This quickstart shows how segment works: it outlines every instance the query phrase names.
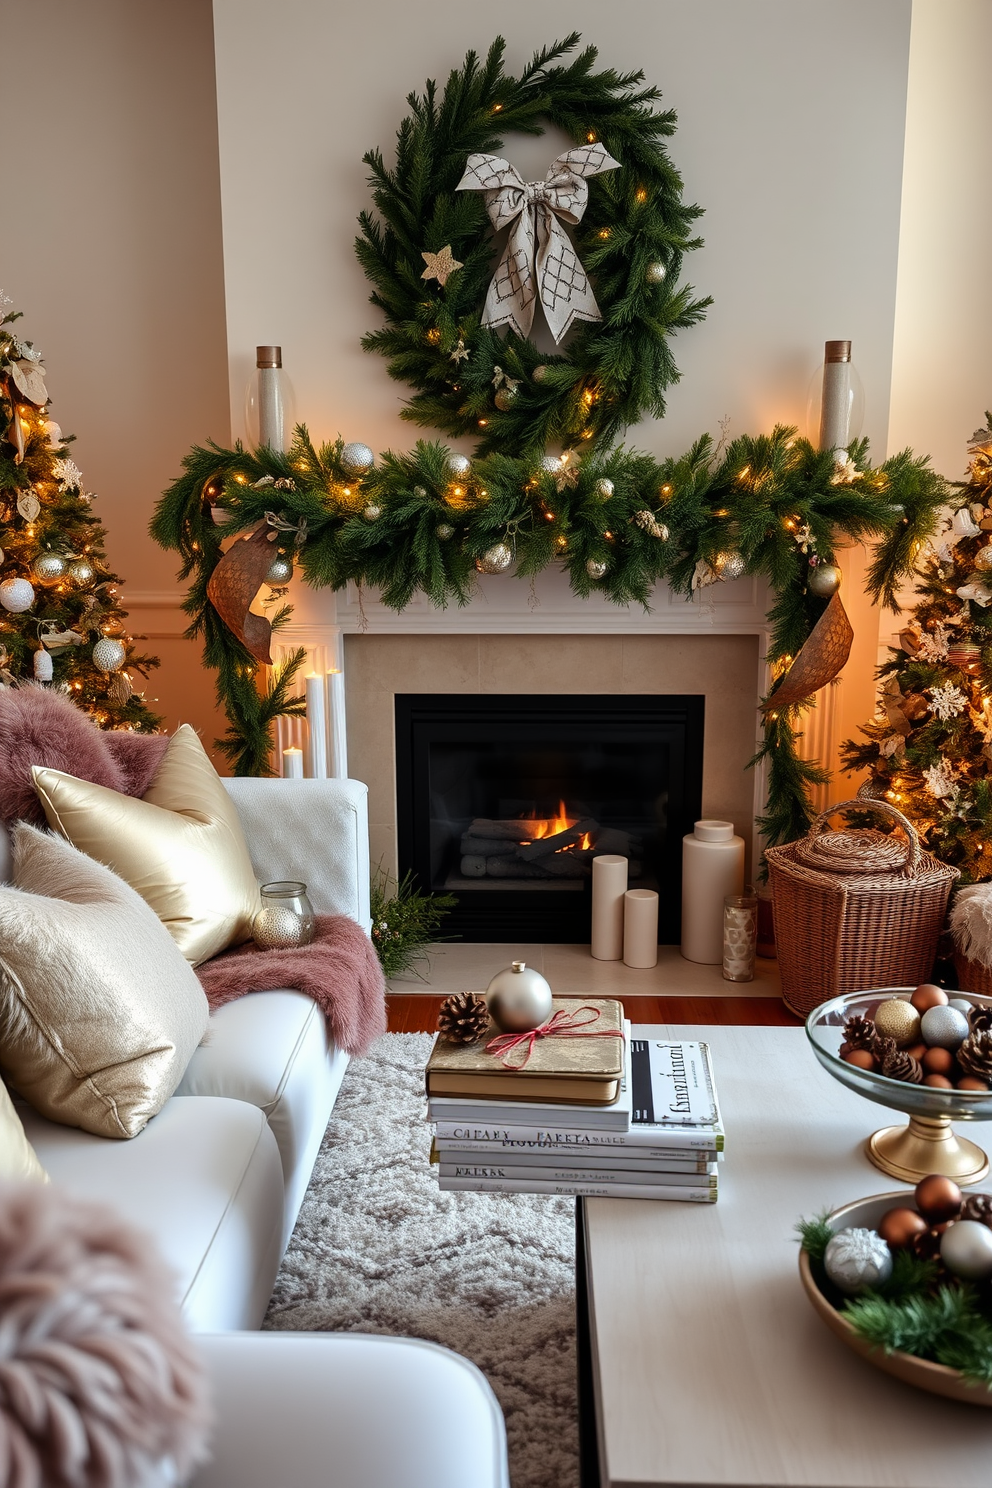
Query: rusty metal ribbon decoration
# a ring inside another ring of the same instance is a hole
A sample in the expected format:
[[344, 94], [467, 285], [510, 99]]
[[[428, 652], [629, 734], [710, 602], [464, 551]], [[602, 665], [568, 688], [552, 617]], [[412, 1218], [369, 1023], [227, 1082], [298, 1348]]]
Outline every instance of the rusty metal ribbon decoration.
[[762, 705], [763, 710], [779, 712], [810, 696], [836, 678], [848, 660], [854, 637], [854, 632], [839, 595], [836, 591], [777, 689], [768, 696]]
[[600, 143], [574, 148], [562, 154], [551, 164], [543, 181], [525, 183], [515, 168], [504, 159], [486, 154], [469, 155], [465, 172], [456, 190], [482, 191], [489, 218], [496, 232], [510, 226], [509, 238], [487, 293], [482, 323], [494, 327], [508, 325], [525, 338], [532, 328], [537, 297], [557, 345], [576, 320], [595, 321], [602, 318], [587, 276], [561, 223], [575, 225], [582, 219], [588, 200], [587, 177], [620, 167]]

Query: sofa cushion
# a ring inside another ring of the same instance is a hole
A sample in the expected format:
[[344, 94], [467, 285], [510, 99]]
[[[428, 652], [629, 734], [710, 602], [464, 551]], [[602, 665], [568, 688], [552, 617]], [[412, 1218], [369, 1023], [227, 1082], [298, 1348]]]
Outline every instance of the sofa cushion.
[[0, 887], [0, 1060], [13, 1086], [47, 1117], [108, 1137], [134, 1137], [172, 1094], [208, 1024], [208, 1007], [199, 981], [150, 907], [113, 872], [52, 835], [21, 822], [14, 830], [15, 887]]
[[108, 865], [146, 900], [169, 930], [186, 959], [194, 966], [232, 945], [241, 944], [250, 937], [252, 921], [260, 903], [258, 886], [236, 808], [192, 728], [183, 724], [169, 742], [167, 753], [142, 799], [136, 799], [54, 770], [34, 768], [33, 778], [50, 826], [88, 855]]
[[35, 1179], [47, 1183], [47, 1176], [25, 1133], [22, 1122], [5, 1086], [0, 1082], [0, 1180], [20, 1180]]
[[220, 1096], [249, 1102], [265, 1114], [279, 1147], [286, 1189], [286, 1226], [284, 1241], [288, 1241], [349, 1058], [329, 1041], [324, 1016], [310, 999], [297, 991], [255, 992], [212, 1012], [208, 1036], [196, 1051], [176, 1092], [182, 1096]]
[[24, 1111], [25, 1130], [55, 1184], [112, 1206], [127, 1220], [148, 1233], [177, 1277], [178, 1294], [189, 1326], [196, 1332], [259, 1328], [269, 1300], [281, 1256], [283, 1189], [281, 1166], [275, 1140], [261, 1112], [246, 1103], [219, 1099], [174, 1097], [133, 1143], [112, 1142], [45, 1121], [34, 1112]]

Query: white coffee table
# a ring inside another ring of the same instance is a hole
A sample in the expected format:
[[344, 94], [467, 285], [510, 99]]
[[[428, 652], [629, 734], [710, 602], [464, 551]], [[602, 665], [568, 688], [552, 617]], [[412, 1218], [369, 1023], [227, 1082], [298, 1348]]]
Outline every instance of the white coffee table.
[[[992, 1478], [992, 1411], [940, 1399], [896, 1382], [853, 1354], [819, 1321], [799, 1286], [795, 1220], [857, 1198], [900, 1188], [871, 1166], [860, 1150], [866, 1136], [892, 1116], [833, 1082], [815, 1061], [800, 1028], [656, 1027], [650, 1035], [709, 1041], [728, 1138], [719, 1202], [714, 1206], [593, 1199], [580, 1203], [579, 1286], [584, 1277], [601, 1488], [916, 1488], [986, 1488]], [[985, 1127], [973, 1130], [982, 1146]]]

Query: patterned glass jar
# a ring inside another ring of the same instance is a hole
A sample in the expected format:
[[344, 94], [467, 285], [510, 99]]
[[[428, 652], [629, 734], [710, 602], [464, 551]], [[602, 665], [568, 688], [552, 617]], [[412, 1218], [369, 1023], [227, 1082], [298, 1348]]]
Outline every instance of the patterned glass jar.
[[305, 884], [297, 881], [276, 881], [261, 886], [261, 907], [254, 917], [252, 931], [254, 942], [265, 949], [308, 945], [313, 940], [315, 931], [314, 911], [308, 898]]
[[748, 981], [753, 980], [757, 937], [758, 900], [752, 890], [746, 889], [745, 894], [728, 896], [724, 899], [723, 979], [734, 981]]

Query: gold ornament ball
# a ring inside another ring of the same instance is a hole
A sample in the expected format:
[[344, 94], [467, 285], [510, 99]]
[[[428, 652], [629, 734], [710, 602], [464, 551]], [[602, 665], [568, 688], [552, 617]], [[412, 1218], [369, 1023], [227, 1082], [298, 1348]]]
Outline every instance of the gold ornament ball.
[[599, 560], [588, 559], [585, 566], [587, 574], [591, 580], [599, 580], [603, 578], [607, 570], [607, 564]]
[[533, 380], [539, 384], [544, 382], [548, 375], [550, 368], [545, 364], [539, 364], [534, 370], [532, 374]]
[[604, 477], [596, 481], [594, 488], [595, 493], [598, 498], [604, 501], [609, 500], [614, 494], [615, 489], [614, 484], [610, 479]]
[[64, 576], [66, 571], [66, 560], [59, 554], [47, 551], [39, 554], [33, 561], [31, 570], [33, 578], [42, 583], [54, 583]]
[[992, 545], [988, 545], [977, 552], [973, 560], [975, 566], [978, 570], [985, 571], [992, 570]]
[[126, 659], [126, 648], [123, 643], [108, 637], [104, 637], [94, 645], [92, 656], [93, 663], [101, 671], [108, 674], [118, 671]]
[[496, 407], [502, 411], [508, 411], [515, 402], [517, 398], [517, 388], [502, 387], [496, 392], [494, 400]]
[[[738, 552], [730, 551], [718, 555], [714, 566], [721, 580], [728, 582], [736, 581], [746, 573], [746, 564], [742, 555]], [[666, 528], [663, 532], [659, 531], [658, 535], [667, 538], [668, 533]]]
[[35, 601], [35, 592], [32, 586], [26, 579], [18, 577], [11, 577], [0, 583], [0, 604], [10, 613], [18, 614], [26, 612]]
[[882, 1037], [893, 1038], [899, 1047], [905, 1047], [918, 1041], [920, 1037], [920, 1015], [910, 1002], [895, 998], [890, 998], [882, 1002], [877, 1009], [873, 1019], [877, 1033]]
[[382, 514], [382, 510], [381, 506], [375, 503], [369, 503], [363, 510], [362, 515], [367, 522], [372, 523], [376, 521]]
[[362, 442], [350, 442], [343, 447], [340, 459], [341, 466], [348, 476], [359, 477], [365, 474], [371, 469], [374, 462], [374, 454], [371, 448]]
[[512, 562], [512, 551], [506, 543], [497, 543], [488, 549], [476, 562], [476, 568], [480, 573], [489, 574], [498, 574], [506, 571]]
[[550, 454], [546, 454], [540, 458], [539, 469], [541, 473], [548, 474], [556, 474], [561, 468], [561, 462], [559, 458]]
[[438, 525], [436, 531], [438, 538], [443, 541], [451, 538], [454, 533], [454, 528], [449, 524], [443, 523]]
[[471, 470], [471, 461], [469, 457], [461, 453], [453, 452], [447, 456], [446, 465], [448, 475], [455, 479], [463, 479], [468, 476]]
[[81, 589], [89, 586], [95, 578], [95, 570], [91, 562], [85, 558], [79, 558], [70, 563], [68, 569], [68, 577], [74, 586]]
[[537, 1028], [547, 1020], [552, 1011], [552, 995], [550, 986], [544, 977], [521, 961], [514, 961], [509, 968], [496, 974], [489, 983], [485, 996], [488, 1012], [498, 1028], [507, 1033], [526, 1032]]
[[272, 561], [265, 577], [266, 582], [273, 585], [282, 585], [288, 583], [293, 574], [293, 564], [289, 558], [278, 554]]
[[645, 274], [647, 284], [656, 285], [661, 283], [667, 278], [667, 269], [663, 263], [656, 261], [648, 265]]
[[808, 581], [808, 590], [818, 598], [828, 598], [835, 594], [840, 588], [842, 580], [842, 574], [839, 568], [830, 564], [819, 564], [811, 571]]

